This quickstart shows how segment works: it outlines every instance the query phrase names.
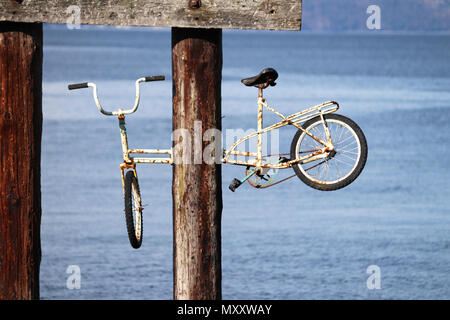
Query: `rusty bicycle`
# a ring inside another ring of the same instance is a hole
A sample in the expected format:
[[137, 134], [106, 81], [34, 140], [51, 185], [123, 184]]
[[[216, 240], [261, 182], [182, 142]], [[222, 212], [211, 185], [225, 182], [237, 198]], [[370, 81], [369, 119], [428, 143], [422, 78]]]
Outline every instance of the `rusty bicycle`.
[[[257, 109], [257, 130], [239, 139], [223, 152], [221, 162], [245, 167], [245, 178], [233, 180], [228, 188], [233, 192], [245, 182], [258, 189], [268, 188], [296, 176], [307, 185], [317, 190], [326, 191], [341, 189], [354, 181], [362, 171], [366, 163], [368, 150], [366, 139], [363, 132], [357, 124], [349, 118], [333, 113], [339, 109], [339, 104], [334, 101], [328, 101], [286, 116], [269, 106], [263, 95], [263, 90], [270, 86], [275, 86], [278, 73], [274, 68], [266, 68], [256, 76], [240, 80], [244, 85], [258, 88]], [[68, 85], [69, 90], [92, 87], [94, 101], [99, 111], [106, 116], [118, 116], [122, 145], [123, 161], [120, 165], [124, 198], [126, 224], [129, 239], [133, 248], [138, 248], [142, 245], [143, 225], [143, 209], [136, 168], [136, 164], [144, 163], [159, 164], [174, 164], [173, 148], [167, 149], [130, 149], [128, 143], [125, 116], [136, 112], [139, 106], [140, 94], [139, 86], [141, 82], [162, 81], [165, 76], [151, 76], [136, 79], [136, 96], [134, 105], [131, 109], [111, 111], [104, 110], [100, 104], [96, 84], [88, 82]], [[295, 126], [297, 130], [291, 143], [290, 152], [273, 155], [263, 154], [262, 142], [263, 134], [288, 125]], [[263, 128], [263, 112], [264, 108], [282, 118], [279, 122]], [[257, 139], [256, 152], [242, 150], [238, 148], [253, 138]], [[294, 174], [284, 179], [274, 180], [278, 170], [293, 168]], [[142, 154], [153, 155], [152, 157], [132, 156], [132, 154]]]

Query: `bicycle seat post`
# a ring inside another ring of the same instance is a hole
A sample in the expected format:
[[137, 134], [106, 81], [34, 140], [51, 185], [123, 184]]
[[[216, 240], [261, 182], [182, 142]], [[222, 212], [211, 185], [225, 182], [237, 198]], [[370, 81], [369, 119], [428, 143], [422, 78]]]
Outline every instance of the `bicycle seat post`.
[[[258, 85], [258, 102], [257, 131], [259, 132], [262, 131], [263, 125], [263, 103], [264, 101], [263, 96], [263, 92], [264, 86], [262, 85]], [[257, 138], [257, 159], [256, 168], [257, 172], [261, 172], [262, 156], [262, 134], [258, 132]]]
[[262, 87], [258, 87], [258, 98], [263, 98], [263, 88]]

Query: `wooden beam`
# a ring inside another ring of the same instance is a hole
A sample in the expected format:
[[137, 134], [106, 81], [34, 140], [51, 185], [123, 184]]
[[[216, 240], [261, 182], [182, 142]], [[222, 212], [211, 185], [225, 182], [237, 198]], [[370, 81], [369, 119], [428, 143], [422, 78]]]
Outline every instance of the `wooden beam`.
[[[221, 214], [222, 210], [221, 165], [216, 163], [206, 164], [203, 158], [203, 151], [209, 143], [203, 141], [205, 131], [212, 129], [221, 130], [221, 84], [222, 62], [222, 29], [198, 29], [172, 28], [173, 99], [174, 156], [172, 194], [173, 192], [174, 248], [174, 299], [208, 300], [221, 299]], [[174, 134], [179, 128], [188, 134], [184, 136]], [[196, 151], [195, 140], [200, 141], [200, 147]], [[174, 147], [180, 143], [184, 143], [184, 149]], [[193, 151], [188, 150], [194, 144]]]
[[40, 233], [41, 206], [40, 169], [42, 118], [42, 23], [35, 24], [0, 22], [0, 299], [39, 299], [39, 269], [41, 256]]
[[58, 23], [62, 24], [76, 22], [75, 16], [78, 10], [71, 5], [79, 7], [79, 23], [84, 24], [93, 24], [127, 26], [185, 27], [200, 28], [268, 29], [273, 30], [301, 30], [302, 0], [190, 0], [107, 0], [103, 1], [81, 0], [29, 0], [25, 1], [13, 0], [0, 0], [0, 21], [33, 22]]

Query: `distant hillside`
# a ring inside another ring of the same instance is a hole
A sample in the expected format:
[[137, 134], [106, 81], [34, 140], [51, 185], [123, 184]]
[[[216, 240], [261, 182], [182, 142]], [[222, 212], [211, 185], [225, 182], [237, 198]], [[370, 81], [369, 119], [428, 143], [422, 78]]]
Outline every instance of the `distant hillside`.
[[368, 5], [378, 5], [381, 10], [381, 30], [387, 31], [416, 32], [427, 31], [450, 32], [450, 0], [343, 0], [303, 0], [302, 30], [327, 31], [363, 31], [368, 30], [366, 26], [366, 21], [369, 16], [366, 12]]

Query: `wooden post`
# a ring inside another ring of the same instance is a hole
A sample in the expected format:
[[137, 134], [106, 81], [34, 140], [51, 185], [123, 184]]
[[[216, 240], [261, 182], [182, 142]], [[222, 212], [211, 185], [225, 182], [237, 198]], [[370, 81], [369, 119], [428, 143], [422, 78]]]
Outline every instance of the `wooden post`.
[[[194, 156], [192, 152], [191, 163], [176, 163], [173, 167], [173, 179], [172, 190], [173, 194], [174, 248], [174, 299], [208, 300], [221, 299], [221, 215], [222, 207], [221, 164], [194, 164]], [[221, 129], [221, 84], [222, 62], [222, 29], [213, 29], [172, 28], [173, 103], [173, 130], [186, 129], [194, 143], [194, 121], [201, 121], [202, 133], [211, 128]], [[174, 154], [175, 159], [182, 154]], [[202, 151], [206, 143], [202, 142]], [[174, 141], [175, 144], [182, 141]]]
[[39, 269], [41, 256], [40, 235], [41, 205], [40, 176], [40, 164], [42, 120], [42, 23], [26, 23], [0, 22], [0, 299], [39, 299]]

